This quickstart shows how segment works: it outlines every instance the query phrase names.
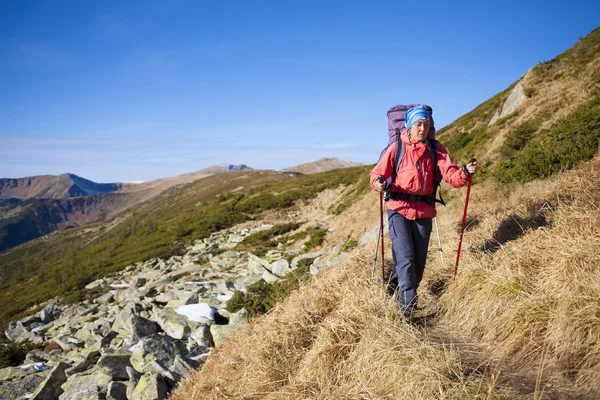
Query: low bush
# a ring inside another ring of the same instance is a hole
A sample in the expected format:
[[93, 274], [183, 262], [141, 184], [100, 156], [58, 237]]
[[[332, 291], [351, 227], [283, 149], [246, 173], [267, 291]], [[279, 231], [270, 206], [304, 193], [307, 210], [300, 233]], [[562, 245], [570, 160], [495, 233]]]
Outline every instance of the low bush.
[[233, 296], [227, 303], [226, 307], [227, 311], [233, 313], [245, 308], [251, 316], [258, 316], [266, 313], [278, 303], [288, 297], [291, 292], [299, 287], [310, 278], [310, 266], [304, 266], [296, 269], [288, 274], [280, 281], [269, 284], [262, 280], [247, 288], [246, 292], [236, 291]]
[[[510, 155], [508, 159], [499, 165], [493, 172], [494, 177], [501, 183], [506, 183], [514, 181], [523, 182], [551, 175], [562, 170], [570, 169], [582, 162], [590, 159], [597, 153], [600, 134], [600, 96], [597, 96], [585, 105], [576, 110], [547, 130], [542, 131], [535, 137], [525, 143], [521, 150], [516, 151]], [[517, 137], [513, 143], [520, 143]]]

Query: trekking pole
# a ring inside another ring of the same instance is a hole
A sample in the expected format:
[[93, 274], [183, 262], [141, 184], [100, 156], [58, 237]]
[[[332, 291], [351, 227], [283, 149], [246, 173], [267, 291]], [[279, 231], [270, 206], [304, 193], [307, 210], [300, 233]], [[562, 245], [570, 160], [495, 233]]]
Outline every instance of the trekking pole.
[[[472, 175], [469, 175], [468, 180], [468, 184], [464, 209], [460, 234], [459, 244], [458, 245], [457, 256], [453, 276], [453, 280], [456, 280], [457, 272], [458, 268], [461, 249], [462, 245], [462, 241], [464, 232], [468, 205], [472, 180]], [[475, 158], [471, 158], [469, 164], [477, 160]]]
[[383, 192], [384, 191], [380, 192], [380, 230], [379, 235], [381, 239], [381, 259], [382, 273], [381, 277], [382, 283], [384, 280], [384, 238], [385, 240], [384, 235], [383, 214]]
[[381, 233], [381, 229], [378, 230], [377, 242], [374, 257], [373, 261], [373, 265], [371, 279], [373, 280], [375, 276], [375, 272], [376, 266], [379, 250], [380, 237]]
[[[382, 212], [383, 206], [383, 192], [384, 191], [380, 192], [379, 201], [380, 221], [378, 233], [377, 242], [376, 248], [374, 256], [372, 274], [371, 279], [374, 279], [377, 260], [379, 249], [380, 238], [381, 239], [382, 249], [382, 265], [383, 263], [384, 250], [383, 247], [383, 210]], [[382, 184], [384, 181], [381, 177], [376, 180]]]
[[444, 264], [444, 259], [443, 252], [440, 235], [439, 228], [437, 220], [437, 217], [434, 218], [438, 242], [438, 249], [440, 253], [442, 267]]

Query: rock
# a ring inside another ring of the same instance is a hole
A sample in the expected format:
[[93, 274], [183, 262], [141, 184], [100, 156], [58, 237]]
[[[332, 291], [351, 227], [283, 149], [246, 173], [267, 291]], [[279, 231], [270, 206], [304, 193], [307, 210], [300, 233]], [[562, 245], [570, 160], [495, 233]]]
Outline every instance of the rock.
[[176, 308], [182, 305], [193, 304], [198, 303], [198, 293], [187, 292], [181, 293], [183, 292], [175, 292], [175, 299], [169, 301], [165, 306], [171, 308]]
[[235, 313], [229, 315], [229, 324], [235, 325], [239, 325], [248, 324], [249, 320], [249, 315], [248, 311], [244, 308], [242, 308], [242, 309]]
[[86, 399], [95, 400], [105, 400], [108, 389], [108, 384], [112, 381], [110, 377], [94, 368], [90, 370], [70, 376], [68, 380], [63, 386], [64, 392], [61, 396], [60, 394], [59, 400], [77, 400]]
[[184, 342], [165, 335], [156, 334], [142, 339], [141, 341], [131, 348], [132, 353], [130, 361], [134, 369], [141, 373], [157, 373], [177, 381], [178, 377], [174, 377], [169, 373], [175, 361], [177, 355], [184, 357], [188, 353]]
[[13, 400], [17, 399], [30, 398], [31, 394], [38, 388], [45, 379], [45, 374], [34, 374], [33, 375], [29, 375], [20, 379], [16, 379], [9, 381], [0, 382], [0, 400]]
[[245, 292], [249, 286], [250, 286], [262, 280], [262, 275], [263, 274], [259, 275], [249, 274], [251, 275], [241, 276], [235, 280], [234, 285], [234, 289], [237, 290]]
[[214, 345], [210, 331], [210, 326], [206, 325], [202, 325], [191, 332], [190, 337], [200, 346], [207, 347], [211, 347]]
[[108, 387], [106, 400], [128, 400], [126, 392], [127, 392], [127, 384], [123, 382], [115, 381], [109, 383]]
[[142, 306], [138, 304], [126, 306], [116, 317], [111, 329], [126, 337], [130, 337], [132, 342], [133, 343], [144, 337], [157, 333], [161, 330], [159, 325], [155, 322], [137, 315], [137, 312], [141, 312]]
[[522, 82], [520, 80], [513, 89], [504, 104], [500, 113], [496, 112], [488, 124], [488, 126], [494, 124], [497, 120], [509, 115], [515, 111], [523, 102], [526, 98], [524, 91], [524, 87]]
[[285, 259], [281, 259], [271, 264], [272, 268], [272, 274], [276, 275], [277, 276], [282, 277], [286, 275], [290, 272], [293, 271], [291, 270], [289, 262]]
[[83, 354], [81, 360], [75, 363], [71, 368], [66, 371], [67, 376], [71, 376], [85, 371], [92, 366], [96, 364], [97, 361], [100, 356], [100, 351], [91, 351]]
[[131, 367], [130, 358], [130, 353], [122, 352], [115, 352], [102, 355], [98, 361], [97, 364], [99, 371], [110, 377], [115, 380], [125, 380], [129, 379], [126, 368]]
[[147, 282], [147, 279], [144, 277], [139, 276], [137, 277], [136, 277], [129, 282], [129, 289], [132, 291], [138, 288], [140, 288], [144, 286]]
[[210, 325], [210, 331], [215, 347], [217, 347], [226, 342], [228, 338], [232, 333], [245, 327], [245, 325], [228, 325]]
[[181, 315], [171, 308], [163, 308], [165, 309], [155, 311], [155, 320], [166, 334], [176, 339], [182, 339], [189, 335], [189, 331], [188, 320], [185, 316]]
[[25, 369], [18, 367], [8, 367], [0, 369], [0, 382], [17, 378], [20, 378], [28, 375], [28, 373]]
[[251, 253], [248, 253], [248, 271], [254, 274], [262, 274], [265, 270], [271, 272], [271, 265], [266, 261], [258, 257]]
[[167, 398], [168, 392], [168, 386], [165, 380], [161, 375], [152, 373], [147, 373], [141, 376], [133, 392], [128, 396], [129, 400], [162, 400]]
[[261, 277], [265, 282], [269, 283], [273, 283], [279, 281], [280, 279], [278, 276], [274, 275], [268, 271], [265, 270], [262, 275]]
[[108, 304], [113, 302], [115, 296], [113, 292], [107, 292], [105, 294], [94, 299], [94, 302], [98, 304]]
[[56, 302], [52, 302], [49, 304], [37, 314], [42, 322], [45, 324], [47, 324], [56, 319], [59, 318], [61, 312], [60, 307]]
[[306, 266], [310, 265], [315, 259], [325, 254], [324, 250], [319, 252], [315, 252], [303, 254], [304, 255], [297, 256], [292, 260], [291, 269], [295, 269], [299, 267]]
[[89, 283], [85, 286], [85, 289], [90, 290], [105, 286], [104, 285], [104, 279], [99, 279]]
[[67, 381], [67, 377], [65, 371], [69, 366], [68, 364], [60, 362], [55, 366], [33, 394], [31, 398], [33, 400], [53, 400], [59, 397], [63, 392], [61, 385]]

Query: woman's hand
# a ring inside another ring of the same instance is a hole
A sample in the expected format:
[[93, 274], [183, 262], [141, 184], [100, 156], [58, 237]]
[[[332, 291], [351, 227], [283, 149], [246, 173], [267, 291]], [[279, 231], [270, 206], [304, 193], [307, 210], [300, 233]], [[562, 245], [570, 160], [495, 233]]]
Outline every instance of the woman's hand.
[[465, 167], [468, 172], [468, 175], [473, 175], [476, 173], [477, 167], [477, 161], [476, 160], [469, 162]]
[[385, 188], [385, 180], [382, 179], [384, 178], [378, 178], [373, 184], [375, 191], [380, 192], [382, 192]]

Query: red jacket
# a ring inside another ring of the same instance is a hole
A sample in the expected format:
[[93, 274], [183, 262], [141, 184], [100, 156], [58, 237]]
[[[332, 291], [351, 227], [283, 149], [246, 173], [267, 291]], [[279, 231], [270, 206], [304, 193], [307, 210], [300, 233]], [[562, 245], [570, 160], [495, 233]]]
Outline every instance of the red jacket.
[[[401, 139], [406, 145], [406, 152], [399, 166], [396, 178], [392, 185], [392, 191], [399, 191], [411, 194], [424, 195], [433, 193], [433, 177], [434, 173], [432, 155], [427, 143], [410, 141], [406, 129], [401, 133]], [[437, 164], [445, 181], [454, 187], [459, 188], [467, 183], [467, 177], [465, 173], [452, 159], [443, 145], [437, 143]], [[436, 216], [436, 211], [435, 207], [424, 202], [412, 202], [391, 199], [386, 204], [387, 209], [395, 211], [402, 215], [407, 219], [412, 220], [426, 218], [432, 218]], [[387, 180], [392, 174], [397, 145], [390, 145], [380, 161], [370, 173], [371, 185], [374, 189], [373, 184], [380, 176]]]

